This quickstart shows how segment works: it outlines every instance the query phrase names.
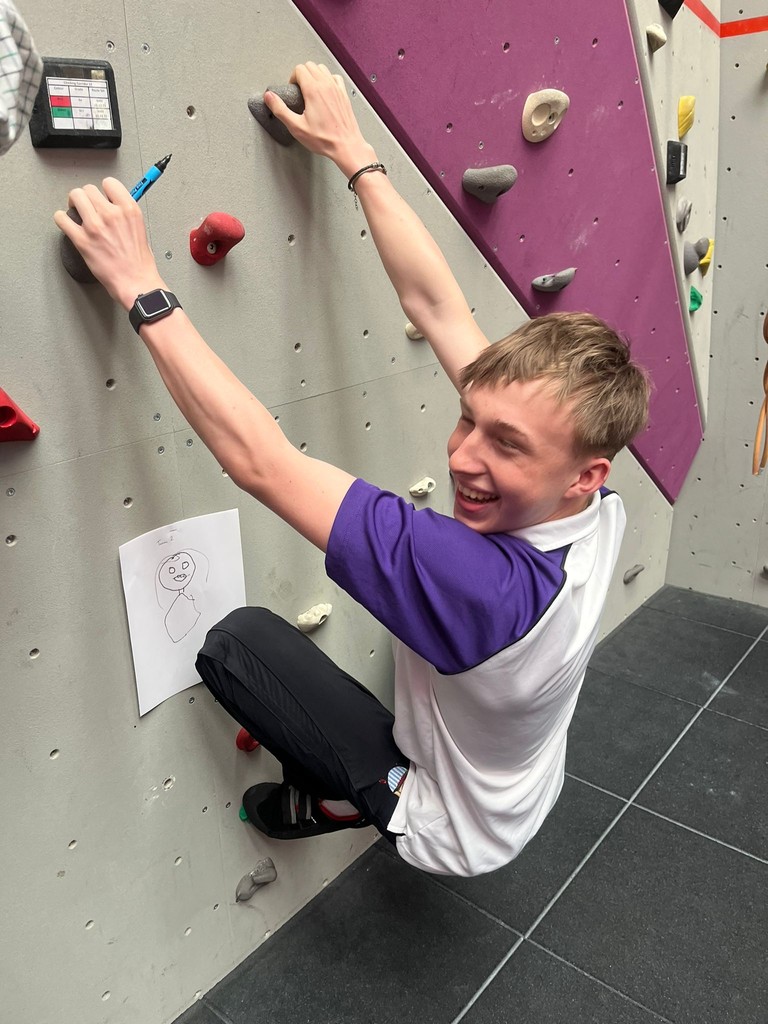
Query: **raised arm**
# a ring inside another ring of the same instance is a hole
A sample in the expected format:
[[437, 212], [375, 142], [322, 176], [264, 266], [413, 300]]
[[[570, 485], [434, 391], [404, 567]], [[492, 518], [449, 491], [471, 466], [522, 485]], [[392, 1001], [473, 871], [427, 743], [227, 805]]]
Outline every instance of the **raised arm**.
[[[476, 358], [489, 342], [477, 325], [457, 282], [439, 248], [415, 213], [400, 196], [386, 175], [374, 172], [361, 175], [354, 183], [377, 249], [407, 317], [424, 335], [458, 391], [458, 372]], [[378, 161], [373, 147], [366, 142], [358, 125], [342, 78], [331, 74], [325, 66], [309, 62], [296, 68], [291, 78], [302, 90], [306, 107], [304, 114], [296, 115], [273, 93], [265, 94], [265, 102], [299, 142], [311, 151], [329, 157], [348, 179], [361, 168]]]

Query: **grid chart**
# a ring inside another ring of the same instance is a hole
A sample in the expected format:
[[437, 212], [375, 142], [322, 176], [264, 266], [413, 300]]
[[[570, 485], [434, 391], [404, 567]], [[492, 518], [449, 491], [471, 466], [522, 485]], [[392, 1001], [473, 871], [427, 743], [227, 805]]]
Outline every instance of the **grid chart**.
[[113, 127], [107, 82], [55, 77], [46, 78], [52, 122], [54, 129], [67, 130], [112, 130]]

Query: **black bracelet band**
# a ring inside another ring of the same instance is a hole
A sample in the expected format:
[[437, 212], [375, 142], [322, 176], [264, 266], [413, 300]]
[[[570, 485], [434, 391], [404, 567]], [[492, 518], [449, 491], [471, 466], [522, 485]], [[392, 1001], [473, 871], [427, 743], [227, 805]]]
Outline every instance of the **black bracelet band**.
[[348, 189], [357, 195], [354, 186], [357, 179], [363, 174], [374, 171], [380, 171], [386, 175], [387, 173], [385, 166], [381, 163], [373, 163], [362, 168], [350, 177], [348, 184]]

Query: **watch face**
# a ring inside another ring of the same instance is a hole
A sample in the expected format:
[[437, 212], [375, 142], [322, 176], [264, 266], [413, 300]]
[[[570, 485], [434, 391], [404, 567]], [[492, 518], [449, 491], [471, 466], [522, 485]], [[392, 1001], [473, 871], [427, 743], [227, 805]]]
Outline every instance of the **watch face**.
[[136, 304], [144, 317], [153, 317], [171, 308], [171, 302], [162, 290], [159, 290], [143, 295], [136, 300]]

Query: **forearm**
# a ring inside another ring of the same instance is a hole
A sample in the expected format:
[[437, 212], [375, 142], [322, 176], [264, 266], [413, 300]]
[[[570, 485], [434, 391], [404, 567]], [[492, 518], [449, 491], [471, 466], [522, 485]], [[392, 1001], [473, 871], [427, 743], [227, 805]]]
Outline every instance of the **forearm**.
[[183, 310], [177, 309], [169, 316], [140, 328], [140, 334], [177, 406], [201, 439], [235, 483], [259, 498], [260, 481], [273, 478], [276, 458], [289, 443], [271, 414], [214, 353], [197, 331]]

